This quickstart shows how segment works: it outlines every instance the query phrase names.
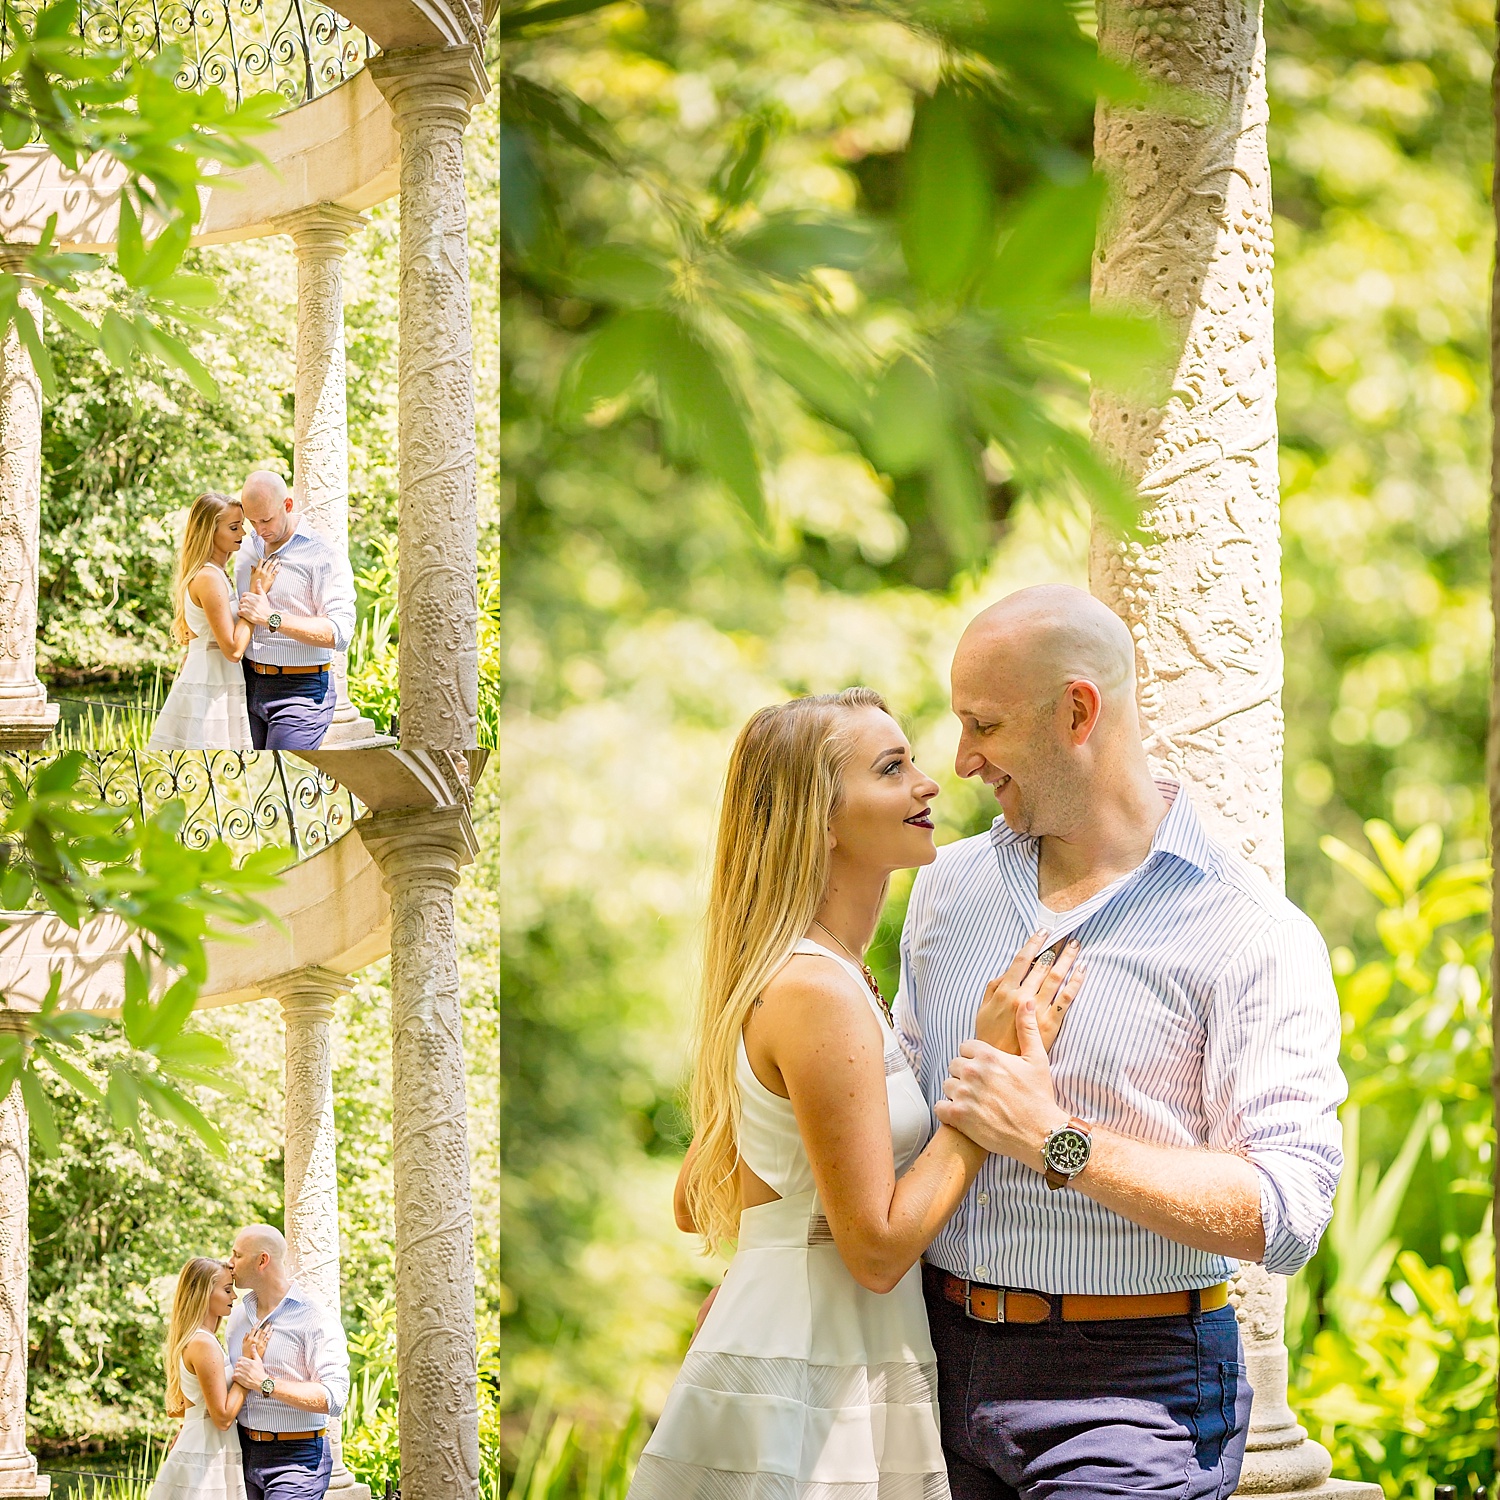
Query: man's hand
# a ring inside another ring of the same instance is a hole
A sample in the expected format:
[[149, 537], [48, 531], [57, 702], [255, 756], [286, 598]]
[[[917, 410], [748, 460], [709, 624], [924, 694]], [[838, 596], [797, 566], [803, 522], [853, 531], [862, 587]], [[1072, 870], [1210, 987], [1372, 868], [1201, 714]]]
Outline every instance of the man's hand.
[[1049, 1132], [1066, 1124], [1070, 1116], [1055, 1101], [1047, 1053], [1038, 1030], [1034, 995], [1023, 999], [1015, 1019], [1021, 1054], [1015, 1057], [977, 1040], [964, 1042], [944, 1084], [944, 1097], [933, 1110], [941, 1123], [954, 1127], [984, 1149], [1019, 1161], [1038, 1172], [1043, 1172], [1042, 1145]]
[[242, 620], [258, 626], [266, 623], [272, 611], [267, 594], [253, 590], [241, 595], [239, 599], [239, 613]]
[[250, 1391], [258, 1391], [267, 1373], [259, 1356], [254, 1354], [242, 1356], [235, 1366], [233, 1376], [234, 1382]]

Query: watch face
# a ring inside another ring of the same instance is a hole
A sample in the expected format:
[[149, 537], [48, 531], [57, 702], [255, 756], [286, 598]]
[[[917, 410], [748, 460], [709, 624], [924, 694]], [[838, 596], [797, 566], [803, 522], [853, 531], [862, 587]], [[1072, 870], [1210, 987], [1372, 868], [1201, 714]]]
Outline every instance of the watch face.
[[269, 1396], [273, 1393], [274, 1387], [274, 1378], [270, 1377], [266, 1377], [262, 1382], [260, 1387], [263, 1394]]
[[1089, 1137], [1073, 1127], [1064, 1127], [1051, 1135], [1045, 1144], [1044, 1155], [1047, 1165], [1060, 1174], [1071, 1177], [1080, 1172], [1089, 1160], [1091, 1145]]
[[268, 616], [267, 623], [269, 628], [274, 631], [279, 629], [283, 620], [279, 613], [272, 613]]

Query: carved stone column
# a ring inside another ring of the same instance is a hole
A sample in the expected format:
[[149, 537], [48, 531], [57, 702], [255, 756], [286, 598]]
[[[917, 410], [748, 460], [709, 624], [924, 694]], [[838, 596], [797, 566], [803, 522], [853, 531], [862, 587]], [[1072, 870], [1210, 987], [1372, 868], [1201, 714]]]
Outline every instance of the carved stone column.
[[[37, 1462], [27, 1449], [28, 1289], [29, 1267], [29, 1128], [27, 1115], [18, 1083], [0, 1104], [0, 1496], [44, 1496], [50, 1493], [51, 1479], [38, 1473]], [[19, 1031], [23, 1026], [20, 1015], [0, 1008], [0, 1031]]]
[[399, 370], [399, 663], [401, 739], [425, 750], [464, 750], [477, 746], [478, 657], [476, 440], [463, 138], [472, 104], [487, 87], [476, 47], [391, 50], [371, 59], [368, 69], [391, 105], [401, 138]]
[[[369, 222], [362, 216], [328, 202], [300, 210], [276, 221], [276, 227], [292, 237], [298, 261], [298, 287], [294, 432], [294, 496], [298, 508], [312, 527], [347, 555], [349, 547], [347, 401], [342, 269], [350, 235]], [[333, 660], [338, 705], [322, 747], [335, 748], [388, 743], [348, 699], [346, 654], [340, 651]]]
[[393, 1157], [400, 1450], [403, 1494], [407, 1500], [476, 1500], [479, 1482], [474, 1244], [453, 892], [463, 865], [471, 861], [477, 848], [468, 814], [461, 808], [376, 813], [356, 825], [382, 872], [391, 903]]
[[[1189, 89], [1212, 105], [1205, 118], [1174, 118], [1135, 107], [1100, 107], [1096, 121], [1096, 161], [1112, 186], [1092, 273], [1095, 303], [1148, 305], [1164, 316], [1179, 349], [1162, 404], [1095, 391], [1093, 432], [1102, 449], [1139, 486], [1145, 540], [1126, 544], [1096, 525], [1091, 552], [1091, 587], [1129, 624], [1136, 643], [1143, 728], [1152, 757], [1189, 787], [1212, 832], [1263, 868], [1278, 887], [1283, 881], [1280, 549], [1271, 278], [1272, 254], [1264, 48], [1258, 4], [1232, 0], [1101, 0], [1099, 46], [1164, 84]], [[1288, 1407], [1284, 1280], [1246, 1265], [1233, 1286], [1255, 1398], [1240, 1493], [1380, 1490], [1330, 1481], [1330, 1455], [1308, 1437]]]
[[[265, 988], [280, 1000], [285, 1024], [285, 1226], [299, 1280], [322, 1302], [337, 1313], [341, 1302], [340, 1251], [337, 1168], [333, 1102], [331, 1025], [337, 998], [351, 987], [347, 977], [313, 964], [275, 979]], [[343, 1500], [371, 1500], [368, 1487], [355, 1481], [344, 1467], [339, 1423], [329, 1423], [334, 1460], [329, 1492]]]
[[[12, 326], [0, 344], [0, 748], [20, 749], [41, 747], [57, 723], [58, 707], [50, 702], [36, 672], [41, 468], [41, 386], [27, 349]], [[0, 270], [20, 275], [26, 250], [0, 247]], [[25, 286], [19, 299], [41, 330], [41, 302], [35, 291]]]

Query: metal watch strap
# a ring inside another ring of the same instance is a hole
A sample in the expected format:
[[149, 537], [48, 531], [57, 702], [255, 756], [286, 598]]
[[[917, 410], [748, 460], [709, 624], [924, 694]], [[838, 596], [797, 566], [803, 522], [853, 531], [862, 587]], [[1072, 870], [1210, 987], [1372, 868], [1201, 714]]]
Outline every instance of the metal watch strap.
[[[1044, 1178], [1049, 1189], [1056, 1191], [1066, 1187], [1071, 1180], [1071, 1176], [1057, 1171], [1044, 1160]], [[1075, 1116], [1070, 1116], [1066, 1128], [1072, 1128], [1091, 1140], [1091, 1127], [1089, 1123]]]

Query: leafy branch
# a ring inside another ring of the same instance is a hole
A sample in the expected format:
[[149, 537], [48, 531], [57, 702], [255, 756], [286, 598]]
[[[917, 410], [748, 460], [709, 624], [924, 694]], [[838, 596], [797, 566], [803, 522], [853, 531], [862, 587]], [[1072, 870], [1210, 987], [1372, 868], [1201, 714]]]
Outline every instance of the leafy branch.
[[0, 265], [0, 333], [13, 326], [28, 350], [47, 394], [56, 391], [52, 364], [24, 291], [34, 289], [45, 311], [104, 354], [122, 372], [140, 355], [180, 369], [203, 395], [216, 396], [216, 383], [169, 324], [203, 326], [218, 294], [212, 278], [185, 273], [181, 267], [202, 211], [201, 191], [217, 168], [242, 168], [265, 159], [250, 138], [269, 129], [284, 101], [278, 93], [258, 93], [234, 107], [218, 89], [195, 94], [176, 86], [184, 56], [177, 46], [146, 58], [95, 48], [80, 35], [77, 0], [55, 0], [30, 21], [9, 6], [0, 18], [0, 145], [12, 152], [36, 140], [69, 172], [79, 172], [102, 156], [119, 184], [119, 222], [115, 264], [125, 284], [124, 309], [110, 308], [94, 323], [70, 299], [79, 289], [77, 277], [101, 264], [101, 257], [63, 250], [56, 242], [57, 215], [53, 214], [20, 269]]
[[[0, 825], [0, 910], [14, 913], [31, 906], [48, 910], [74, 932], [98, 917], [117, 917], [126, 932], [120, 1020], [69, 1007], [61, 967], [53, 970], [46, 996], [37, 1010], [15, 1007], [0, 990], [6, 1027], [0, 1031], [0, 1099], [19, 1083], [41, 1151], [50, 1153], [60, 1143], [43, 1074], [106, 1108], [116, 1125], [146, 1150], [140, 1107], [193, 1132], [219, 1156], [225, 1152], [222, 1136], [188, 1092], [194, 1087], [232, 1093], [228, 1050], [219, 1038], [189, 1028], [207, 970], [206, 942], [273, 915], [254, 895], [275, 885], [287, 856], [280, 848], [255, 851], [237, 867], [224, 843], [191, 850], [178, 840], [186, 809], [176, 800], [147, 815], [97, 806], [79, 788], [85, 757], [73, 751], [41, 769], [29, 790], [10, 766], [0, 764], [7, 804]], [[0, 914], [0, 931], [16, 920]], [[124, 1048], [98, 1046], [119, 1039]]]

